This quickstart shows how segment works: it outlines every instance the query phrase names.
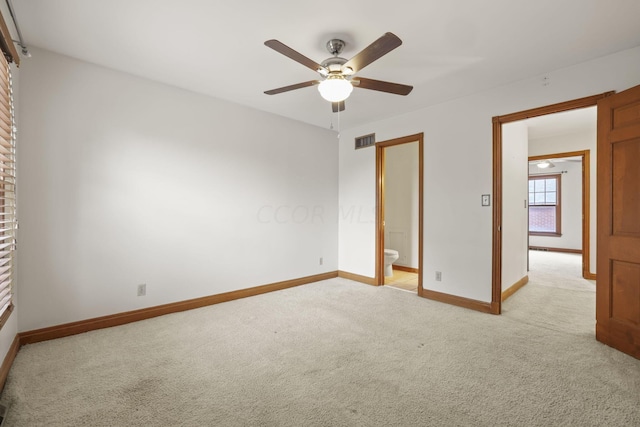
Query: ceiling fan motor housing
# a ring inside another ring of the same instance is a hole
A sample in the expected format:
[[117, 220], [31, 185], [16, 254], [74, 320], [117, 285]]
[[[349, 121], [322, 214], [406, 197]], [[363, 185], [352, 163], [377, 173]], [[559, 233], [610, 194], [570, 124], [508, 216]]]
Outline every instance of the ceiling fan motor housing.
[[321, 64], [321, 66], [328, 70], [330, 73], [333, 72], [339, 72], [342, 70], [342, 66], [348, 61], [344, 58], [343, 58], [335, 56], [324, 60]]
[[[338, 56], [342, 51], [346, 44], [343, 40], [337, 39], [332, 39], [327, 42], [326, 47], [329, 52], [334, 56], [327, 59], [322, 62], [321, 65], [326, 71], [327, 69], [329, 75], [334, 74], [341, 74], [348, 75], [352, 73], [352, 69], [344, 70], [343, 71], [342, 67], [347, 61], [347, 59]], [[325, 73], [321, 72], [326, 77]]]

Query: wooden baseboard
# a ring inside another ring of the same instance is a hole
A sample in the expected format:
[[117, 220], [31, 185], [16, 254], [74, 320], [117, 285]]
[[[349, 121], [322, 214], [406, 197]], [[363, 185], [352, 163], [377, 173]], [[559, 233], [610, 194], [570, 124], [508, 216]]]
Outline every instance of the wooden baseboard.
[[378, 286], [377, 285], [375, 278], [373, 278], [343, 271], [338, 271], [338, 277], [339, 277], [359, 282], [374, 286]]
[[529, 246], [529, 249], [532, 250], [544, 251], [555, 252], [569, 253], [582, 254], [582, 250], [578, 249], [555, 248], [553, 247], [533, 246]]
[[266, 293], [338, 277], [338, 271], [326, 273], [280, 282], [234, 291], [152, 307], [95, 318], [24, 332], [18, 334], [19, 344], [22, 345], [60, 338], [104, 328], [116, 326], [164, 315], [193, 309]]
[[423, 289], [421, 296], [428, 299], [453, 305], [485, 313], [495, 314], [499, 314], [496, 307], [491, 303], [479, 301], [449, 294], [447, 294], [431, 290]]
[[6, 355], [0, 368], [0, 391], [2, 391], [4, 387], [6, 381], [11, 367], [18, 352], [20, 347], [20, 340], [19, 335], [16, 335]]
[[405, 271], [406, 272], [414, 273], [418, 274], [419, 273], [419, 269], [398, 265], [392, 265], [393, 270]]
[[583, 277], [588, 280], [597, 280], [597, 275], [593, 273], [589, 272], [587, 272], [583, 274]]
[[528, 275], [522, 278], [516, 282], [510, 287], [501, 293], [501, 301], [503, 302], [511, 296], [520, 289], [526, 285], [529, 281]]

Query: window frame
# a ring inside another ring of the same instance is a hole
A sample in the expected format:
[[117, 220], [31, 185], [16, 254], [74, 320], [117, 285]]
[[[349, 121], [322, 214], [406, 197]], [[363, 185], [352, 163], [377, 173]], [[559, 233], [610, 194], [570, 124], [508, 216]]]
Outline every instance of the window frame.
[[1, 265], [3, 269], [1, 276], [0, 289], [8, 289], [9, 302], [0, 313], [0, 330], [4, 327], [14, 310], [14, 293], [15, 259], [17, 222], [16, 209], [16, 184], [15, 139], [16, 127], [13, 107], [13, 94], [11, 76], [11, 62], [19, 67], [20, 59], [2, 13], [0, 13], [0, 54], [2, 58], [0, 62], [0, 78], [2, 82], [0, 116], [3, 126], [8, 124], [9, 130], [3, 130], [0, 137], [4, 141], [0, 161], [0, 171], [2, 176], [0, 180], [0, 217], [3, 222], [0, 234], [2, 244], [10, 243], [0, 251], [6, 253], [0, 257], [4, 261]]
[[[528, 183], [534, 180], [556, 179], [556, 205], [542, 204], [539, 205], [528, 203], [528, 232], [529, 236], [541, 236], [562, 237], [561, 222], [561, 180], [562, 173], [555, 174], [528, 175]], [[549, 207], [554, 206], [556, 210], [556, 224], [554, 232], [550, 232], [530, 231], [530, 210], [532, 206]], [[528, 191], [528, 198], [530, 193]]]

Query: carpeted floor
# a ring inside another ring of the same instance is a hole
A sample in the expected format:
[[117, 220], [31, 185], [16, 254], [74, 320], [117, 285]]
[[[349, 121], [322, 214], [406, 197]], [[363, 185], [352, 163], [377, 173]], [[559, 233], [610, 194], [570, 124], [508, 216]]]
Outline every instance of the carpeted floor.
[[16, 358], [1, 398], [11, 404], [6, 426], [491, 426], [640, 426], [640, 362], [595, 341], [593, 334], [593, 291], [565, 289], [538, 283], [533, 270], [529, 284], [505, 302], [503, 316], [492, 316], [423, 299], [411, 293], [335, 279], [150, 320], [23, 347]]
[[530, 269], [529, 273], [530, 283], [523, 288], [503, 304], [503, 315], [513, 320], [566, 333], [583, 335], [595, 338], [595, 281], [586, 280], [581, 278], [582, 262], [581, 255], [566, 253], [535, 251], [530, 251]]

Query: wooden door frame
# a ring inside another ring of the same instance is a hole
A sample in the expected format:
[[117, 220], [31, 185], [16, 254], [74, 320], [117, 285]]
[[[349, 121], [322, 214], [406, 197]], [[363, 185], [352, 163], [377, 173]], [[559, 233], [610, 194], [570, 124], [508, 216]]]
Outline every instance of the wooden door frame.
[[493, 137], [493, 196], [494, 200], [493, 211], [492, 254], [492, 292], [491, 313], [496, 314], [501, 314], [502, 272], [502, 233], [501, 229], [502, 221], [502, 125], [508, 123], [544, 115], [589, 107], [597, 105], [597, 101], [613, 94], [613, 90], [600, 94], [514, 113], [492, 117]]
[[418, 259], [419, 263], [418, 272], [418, 295], [422, 297], [423, 291], [423, 212], [424, 167], [424, 133], [416, 134], [376, 143], [376, 244], [375, 275], [375, 283], [378, 287], [384, 285], [384, 211], [385, 193], [384, 185], [385, 155], [384, 150], [389, 147], [409, 143], [418, 142], [418, 182]]
[[590, 216], [590, 150], [580, 150], [580, 151], [557, 153], [542, 155], [531, 156], [527, 159], [530, 161], [580, 156], [582, 160], [581, 185], [582, 191], [581, 203], [582, 215], [582, 277], [591, 280], [596, 280], [596, 274], [590, 272]]

